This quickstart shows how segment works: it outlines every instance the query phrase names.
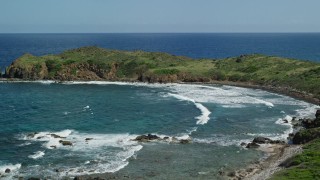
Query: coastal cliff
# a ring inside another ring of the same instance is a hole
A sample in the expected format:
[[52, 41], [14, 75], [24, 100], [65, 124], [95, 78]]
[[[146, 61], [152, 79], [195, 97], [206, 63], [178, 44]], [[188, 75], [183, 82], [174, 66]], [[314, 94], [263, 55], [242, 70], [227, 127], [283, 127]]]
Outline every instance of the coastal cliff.
[[25, 80], [30, 80], [85, 81], [89, 80], [102, 81], [137, 81], [155, 83], [185, 82], [218, 83], [242, 86], [250, 86], [258, 88], [263, 87], [266, 89], [304, 99], [317, 104], [319, 103], [320, 95], [320, 65], [319, 63], [254, 54], [217, 60], [211, 59], [192, 59], [187, 57], [177, 56], [159, 52], [129, 51], [109, 50], [96, 47], [84, 47], [76, 49], [69, 50], [57, 55], [34, 56], [30, 54], [26, 54], [16, 60], [6, 69], [4, 77], [9, 79], [14, 78]]

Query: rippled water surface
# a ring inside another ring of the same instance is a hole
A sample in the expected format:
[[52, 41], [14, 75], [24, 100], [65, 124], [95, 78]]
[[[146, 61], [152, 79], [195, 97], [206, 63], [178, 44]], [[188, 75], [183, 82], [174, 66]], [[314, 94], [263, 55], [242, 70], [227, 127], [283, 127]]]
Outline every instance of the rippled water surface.
[[[245, 149], [240, 146], [240, 142], [249, 142], [253, 137], [258, 135], [285, 140], [287, 135], [293, 129], [288, 125], [283, 123], [282, 119], [291, 119], [291, 117], [313, 116], [316, 106], [284, 96], [258, 90], [216, 85], [156, 84], [91, 82], [59, 84], [44, 82], [33, 83], [29, 82], [22, 83], [0, 83], [1, 99], [0, 110], [0, 171], [2, 175], [7, 167], [13, 171], [6, 177], [10, 179], [15, 175], [26, 177], [35, 176], [57, 178], [88, 174], [115, 172], [127, 174], [133, 177], [157, 178], [161, 179], [179, 177], [186, 179], [199, 178], [216, 178], [219, 170], [241, 167], [264, 156], [261, 152]], [[171, 137], [168, 141], [141, 143], [132, 140], [138, 135], [150, 133], [163, 137]], [[192, 139], [192, 144], [180, 144], [170, 140], [174, 137], [181, 139]], [[72, 146], [63, 146], [60, 140], [72, 142]]]

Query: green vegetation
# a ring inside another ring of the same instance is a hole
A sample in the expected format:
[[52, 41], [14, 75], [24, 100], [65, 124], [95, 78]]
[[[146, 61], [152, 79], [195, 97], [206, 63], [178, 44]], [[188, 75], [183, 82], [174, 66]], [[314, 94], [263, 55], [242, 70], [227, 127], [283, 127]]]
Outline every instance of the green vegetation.
[[299, 180], [303, 179], [305, 180], [309, 179], [312, 180], [316, 179], [320, 179], [320, 139], [316, 139], [316, 140], [310, 142], [303, 147], [303, 152], [300, 154], [292, 158], [286, 162], [287, 169], [284, 170], [277, 173], [273, 175], [272, 180], [284, 180], [288, 179], [293, 180]]
[[313, 94], [318, 98], [320, 97], [320, 64], [318, 63], [256, 54], [250, 55], [244, 55], [237, 57], [218, 60], [208, 59], [193, 59], [185, 57], [172, 55], [166, 53], [154, 52], [135, 51], [131, 52], [127, 51], [109, 50], [96, 47], [86, 47], [66, 51], [58, 55], [49, 55], [38, 57], [27, 54], [15, 61], [13, 65], [9, 66], [6, 71], [6, 76], [10, 78], [37, 79], [36, 78], [62, 80], [115, 80], [119, 81], [126, 80], [135, 81], [139, 80], [156, 82], [196, 82], [223, 81], [242, 82], [260, 85], [264, 85], [280, 87], [285, 87], [289, 91], [296, 90]]

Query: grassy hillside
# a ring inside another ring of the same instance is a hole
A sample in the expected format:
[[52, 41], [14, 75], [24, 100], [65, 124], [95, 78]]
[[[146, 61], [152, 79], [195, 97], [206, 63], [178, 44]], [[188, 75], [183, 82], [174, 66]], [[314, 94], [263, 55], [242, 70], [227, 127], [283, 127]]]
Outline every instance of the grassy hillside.
[[287, 87], [288, 91], [294, 89], [311, 93], [317, 97], [320, 97], [320, 64], [318, 63], [261, 55], [256, 54], [218, 60], [208, 59], [194, 59], [162, 53], [137, 51], [130, 52], [126, 51], [109, 50], [95, 47], [86, 47], [77, 49], [70, 50], [58, 55], [49, 55], [38, 57], [27, 54], [19, 58], [10, 66], [6, 70], [6, 77], [11, 78], [18, 78], [32, 80], [40, 79], [65, 80], [104, 80], [127, 81], [164, 82], [202, 82], [219, 81], [248, 82], [259, 85], [266, 85]]
[[286, 164], [287, 169], [284, 170], [277, 173], [273, 175], [272, 180], [283, 180], [287, 179], [294, 180], [300, 180], [304, 179], [305, 180], [309, 179], [311, 180], [316, 179], [320, 179], [320, 140], [319, 138], [315, 140], [311, 142], [310, 142], [303, 147], [303, 153], [300, 154], [287, 161]]

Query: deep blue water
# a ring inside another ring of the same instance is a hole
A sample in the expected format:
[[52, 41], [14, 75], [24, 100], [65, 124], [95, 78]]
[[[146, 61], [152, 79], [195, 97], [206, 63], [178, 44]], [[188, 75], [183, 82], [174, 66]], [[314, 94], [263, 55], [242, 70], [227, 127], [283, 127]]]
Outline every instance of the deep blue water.
[[245, 54], [259, 53], [268, 55], [272, 55], [315, 61], [320, 61], [320, 33], [244, 33], [236, 33], [186, 34], [140, 34], [135, 34], [0, 34], [0, 66], [7, 66], [17, 58], [25, 53], [30, 53], [35, 55], [56, 54], [68, 49], [76, 48], [86, 46], [99, 46], [105, 48], [125, 50], [139, 50], [165, 52], [177, 55], [188, 56], [194, 58], [223, 58]]
[[[284, 123], [282, 119], [290, 120], [290, 116], [313, 116], [316, 106], [284, 96], [257, 90], [225, 86], [202, 85], [164, 84], [132, 84], [124, 83], [90, 82], [59, 84], [43, 82], [39, 83], [30, 82], [14, 83], [1, 83], [0, 85], [0, 150], [0, 172], [3, 176], [6, 167], [13, 171], [5, 178], [10, 179], [16, 175], [26, 177], [37, 177], [59, 179], [65, 176], [71, 177], [76, 175], [111, 172], [115, 172], [135, 178], [173, 179], [177, 177], [184, 179], [219, 179], [218, 171], [222, 169], [230, 170], [241, 167], [263, 157], [263, 153], [255, 150], [248, 150], [240, 146], [241, 142], [249, 143], [256, 135], [285, 140], [292, 127]], [[190, 138], [193, 143], [184, 145], [178, 143], [174, 140], [146, 143], [138, 143], [132, 140], [138, 135], [149, 133], [156, 134], [162, 137], [185, 139]], [[66, 140], [72, 142], [73, 146], [63, 146], [59, 140]], [[54, 138], [52, 134], [58, 135], [63, 138]], [[33, 136], [27, 136], [34, 132], [38, 132]], [[85, 138], [92, 138], [88, 142]]]

